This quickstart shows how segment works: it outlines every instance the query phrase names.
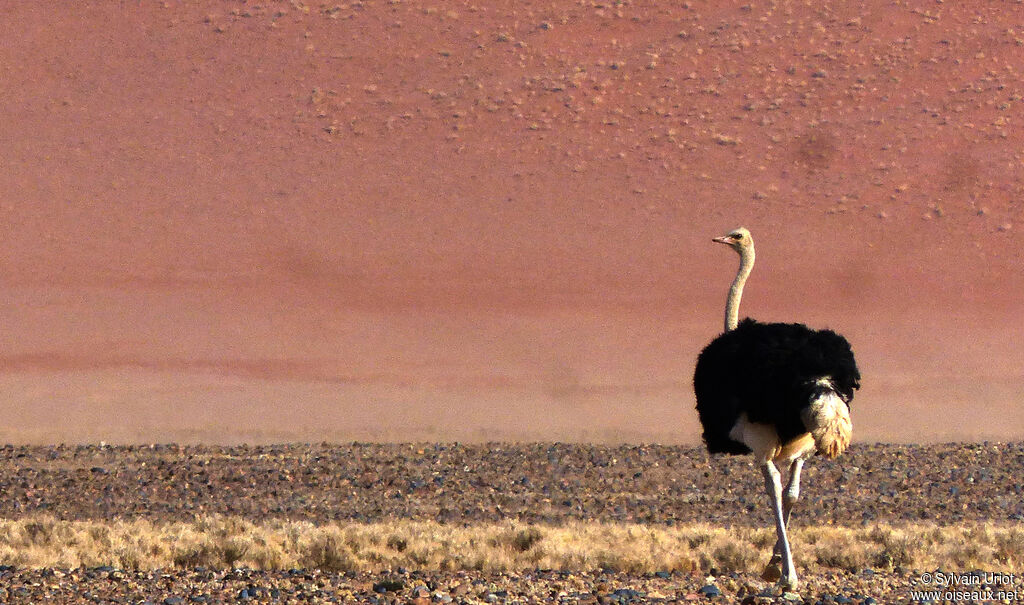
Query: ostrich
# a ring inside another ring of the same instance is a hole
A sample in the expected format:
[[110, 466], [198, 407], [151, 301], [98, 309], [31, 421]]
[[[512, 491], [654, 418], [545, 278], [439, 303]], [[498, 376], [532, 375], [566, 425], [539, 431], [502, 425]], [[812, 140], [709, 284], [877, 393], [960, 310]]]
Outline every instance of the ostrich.
[[[740, 267], [730, 289], [725, 312], [725, 332], [713, 340], [698, 356], [694, 378], [697, 411], [703, 428], [703, 438], [710, 453], [752, 454], [761, 466], [776, 525], [777, 541], [763, 577], [768, 580], [778, 579], [782, 589], [796, 590], [797, 578], [787, 534], [788, 521], [799, 494], [800, 473], [805, 460], [817, 452], [834, 459], [849, 446], [852, 427], [848, 407], [861, 378], [848, 340], [830, 330], [813, 330], [802, 324], [760, 323], [750, 319], [738, 320], [738, 309], [742, 292], [755, 260], [754, 244], [748, 230], [741, 227], [712, 241], [728, 245], [740, 255]], [[789, 465], [789, 481], [783, 493], [778, 465]]]

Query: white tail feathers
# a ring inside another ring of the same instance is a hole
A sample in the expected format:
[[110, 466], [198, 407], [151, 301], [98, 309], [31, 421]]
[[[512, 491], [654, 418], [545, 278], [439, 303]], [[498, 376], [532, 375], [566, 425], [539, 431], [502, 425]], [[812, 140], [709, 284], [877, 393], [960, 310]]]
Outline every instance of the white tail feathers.
[[846, 450], [850, 443], [852, 432], [852, 422], [850, 418], [848, 406], [835, 390], [834, 384], [827, 378], [820, 378], [815, 383], [815, 387], [809, 406], [803, 409], [802, 420], [813, 437], [818, 452], [829, 458], [836, 458]]

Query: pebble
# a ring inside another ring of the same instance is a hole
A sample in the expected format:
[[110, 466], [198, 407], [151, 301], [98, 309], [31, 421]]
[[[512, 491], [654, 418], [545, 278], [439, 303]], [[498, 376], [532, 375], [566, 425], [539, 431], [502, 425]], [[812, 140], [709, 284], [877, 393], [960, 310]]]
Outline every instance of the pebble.
[[379, 593], [394, 592], [398, 592], [404, 589], [405, 585], [402, 581], [394, 580], [384, 580], [373, 585], [373, 591]]

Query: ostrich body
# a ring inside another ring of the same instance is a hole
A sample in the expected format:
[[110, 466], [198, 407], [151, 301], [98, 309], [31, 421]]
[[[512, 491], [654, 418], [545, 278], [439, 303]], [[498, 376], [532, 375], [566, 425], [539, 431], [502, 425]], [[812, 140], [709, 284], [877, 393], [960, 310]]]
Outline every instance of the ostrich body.
[[[730, 290], [725, 315], [725, 332], [712, 341], [698, 356], [694, 378], [694, 387], [704, 440], [710, 453], [753, 454], [762, 469], [776, 522], [777, 542], [764, 576], [767, 580], [778, 578], [783, 588], [796, 589], [797, 579], [787, 535], [788, 520], [799, 494], [800, 473], [804, 460], [818, 453], [834, 459], [849, 446], [852, 428], [848, 406], [861, 379], [848, 340], [829, 330], [813, 330], [801, 324], [760, 323], [750, 319], [738, 320], [738, 309], [743, 288], [754, 264], [754, 247], [749, 231], [741, 227], [713, 241], [731, 246], [740, 256], [740, 267]], [[789, 466], [789, 479], [783, 493], [779, 465]]]

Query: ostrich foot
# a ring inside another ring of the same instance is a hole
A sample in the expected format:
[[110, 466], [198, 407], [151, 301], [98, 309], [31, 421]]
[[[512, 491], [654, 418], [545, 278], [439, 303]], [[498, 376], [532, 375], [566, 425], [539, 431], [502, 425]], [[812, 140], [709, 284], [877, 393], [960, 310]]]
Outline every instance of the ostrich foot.
[[761, 578], [766, 581], [773, 582], [779, 581], [782, 577], [781, 556], [776, 553], [772, 557], [764, 569], [761, 575]]
[[779, 581], [779, 585], [784, 591], [789, 592], [795, 592], [798, 587], [798, 583], [795, 573], [789, 578], [782, 577]]

